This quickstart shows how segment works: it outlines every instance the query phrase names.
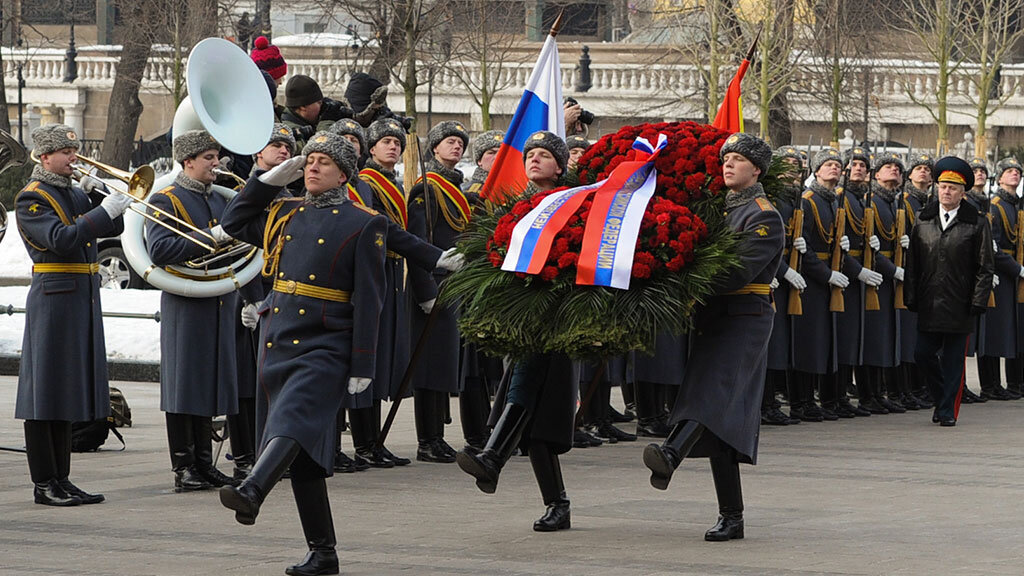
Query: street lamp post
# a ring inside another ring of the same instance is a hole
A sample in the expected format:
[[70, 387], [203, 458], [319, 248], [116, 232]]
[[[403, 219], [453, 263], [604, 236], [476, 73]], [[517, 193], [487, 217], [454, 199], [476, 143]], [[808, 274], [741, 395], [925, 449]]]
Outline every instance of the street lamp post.
[[74, 30], [74, 21], [73, 10], [68, 11], [70, 19], [70, 35], [69, 46], [66, 52], [65, 62], [66, 64], [63, 82], [72, 83], [77, 79], [77, 64], [76, 59], [77, 55], [77, 51], [75, 47]]

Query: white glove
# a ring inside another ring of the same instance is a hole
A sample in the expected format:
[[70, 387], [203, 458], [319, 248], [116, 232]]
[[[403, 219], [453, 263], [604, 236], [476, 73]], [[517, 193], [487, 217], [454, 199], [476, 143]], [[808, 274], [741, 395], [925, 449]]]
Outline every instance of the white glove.
[[772, 278], [772, 279], [769, 285], [772, 290], [778, 289], [779, 285], [779, 282], [777, 278]]
[[79, 182], [79, 186], [87, 193], [91, 193], [95, 190], [105, 190], [106, 188], [104, 183], [97, 178], [91, 175], [84, 175]]
[[242, 325], [250, 330], [255, 330], [258, 324], [258, 318], [257, 310], [260, 302], [243, 305], [240, 316]]
[[894, 273], [894, 277], [896, 281], [903, 282], [905, 277], [905, 269], [902, 267], [897, 267]]
[[459, 254], [456, 247], [452, 247], [442, 253], [434, 267], [447, 270], [453, 272], [460, 270], [465, 265], [465, 258], [463, 254]]
[[993, 249], [994, 253], [998, 253], [999, 251], [998, 245], [996, 240], [993, 240]]
[[435, 303], [436, 299], [431, 299], [424, 302], [419, 303], [421, 310], [426, 314], [430, 314], [432, 310]]
[[999, 287], [998, 286], [1000, 282], [998, 275], [993, 274], [993, 289], [997, 287]]
[[211, 227], [210, 234], [215, 240], [219, 244], [225, 244], [230, 242], [234, 240], [229, 234], [225, 232], [220, 224]]
[[1019, 277], [1024, 278], [1024, 267], [1021, 267], [1020, 271], [1019, 272]]
[[849, 284], [849, 278], [844, 274], [840, 272], [832, 271], [828, 283], [834, 286], [841, 288], [846, 288]]
[[272, 186], [283, 187], [303, 177], [305, 164], [306, 160], [304, 155], [297, 155], [283, 162], [277, 166], [259, 176], [259, 180], [264, 183]]
[[868, 243], [871, 249], [876, 252], [880, 250], [880, 241], [876, 235], [872, 235], [869, 239]]
[[805, 254], [807, 250], [807, 246], [806, 241], [803, 237], [798, 237], [793, 240], [793, 248], [802, 254]]
[[857, 278], [863, 283], [869, 286], [876, 287], [882, 283], [883, 279], [881, 274], [865, 267], [859, 272]]
[[107, 212], [111, 219], [117, 218], [123, 214], [134, 201], [132, 197], [118, 190], [115, 190], [105, 197], [101, 202], [100, 206]]
[[844, 235], [839, 240], [840, 247], [843, 252], [848, 252], [850, 248], [850, 242], [848, 236]]
[[807, 286], [806, 280], [795, 270], [791, 268], [788, 268], [783, 277], [794, 287], [802, 292]]
[[370, 386], [372, 379], [363, 377], [350, 377], [348, 384], [348, 390], [349, 394], [354, 395], [360, 394]]
[[900, 237], [900, 244], [903, 249], [909, 249], [910, 243], [910, 239], [908, 235], [904, 235]]

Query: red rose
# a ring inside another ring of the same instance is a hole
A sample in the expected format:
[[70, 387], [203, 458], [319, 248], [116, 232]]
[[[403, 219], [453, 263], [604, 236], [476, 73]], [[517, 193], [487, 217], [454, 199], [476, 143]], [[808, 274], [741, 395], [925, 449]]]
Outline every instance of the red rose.
[[651, 271], [649, 267], [638, 263], [633, 265], [632, 270], [632, 276], [638, 278], [644, 279], [650, 277]]
[[539, 275], [542, 280], [550, 282], [556, 278], [558, 274], [558, 268], [553, 266], [544, 266]]

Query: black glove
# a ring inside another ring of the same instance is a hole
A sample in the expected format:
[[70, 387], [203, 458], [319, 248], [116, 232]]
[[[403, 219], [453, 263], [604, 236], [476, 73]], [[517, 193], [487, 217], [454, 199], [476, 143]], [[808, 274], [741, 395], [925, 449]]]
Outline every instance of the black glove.
[[319, 120], [337, 121], [346, 118], [353, 118], [353, 110], [341, 102], [331, 99], [325, 98], [322, 102]]
[[983, 314], [987, 311], [987, 308], [982, 306], [972, 305], [971, 308], [970, 314], [974, 316], [979, 316]]
[[293, 131], [297, 139], [302, 140], [307, 140], [314, 135], [316, 131], [316, 127], [312, 125], [308, 125], [304, 126], [293, 127]]

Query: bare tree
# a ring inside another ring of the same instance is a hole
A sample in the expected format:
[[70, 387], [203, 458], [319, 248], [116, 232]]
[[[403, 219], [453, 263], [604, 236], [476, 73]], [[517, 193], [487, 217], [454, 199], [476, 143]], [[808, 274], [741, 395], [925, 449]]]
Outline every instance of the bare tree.
[[124, 169], [129, 167], [135, 134], [143, 106], [138, 96], [142, 78], [152, 47], [151, 31], [159, 8], [160, 0], [119, 0], [118, 5], [124, 23], [121, 55], [117, 64], [114, 84], [107, 113], [107, 123], [101, 157], [102, 162]]
[[787, 95], [796, 70], [794, 64], [799, 58], [800, 51], [795, 41], [794, 22], [796, 15], [796, 0], [757, 0], [747, 4], [741, 14], [744, 20], [750, 21], [750, 38], [758, 36], [757, 57], [752, 61], [756, 90], [756, 101], [759, 113], [759, 136], [771, 142], [789, 143], [791, 134], [789, 120]]

